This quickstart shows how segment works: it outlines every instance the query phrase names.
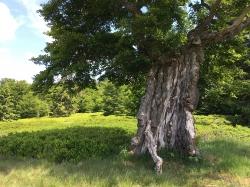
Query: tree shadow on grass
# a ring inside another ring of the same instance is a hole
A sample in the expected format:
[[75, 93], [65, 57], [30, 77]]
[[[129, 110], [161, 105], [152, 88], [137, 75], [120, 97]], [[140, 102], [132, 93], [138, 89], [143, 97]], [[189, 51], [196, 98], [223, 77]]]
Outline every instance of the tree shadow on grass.
[[234, 115], [236, 116], [231, 115], [227, 115], [226, 114], [225, 119], [231, 122], [229, 123], [233, 125], [232, 126], [236, 127], [236, 125], [239, 125], [244, 126], [250, 128], [250, 122], [249, 117], [244, 117], [240, 115]]
[[12, 171], [21, 169], [29, 171], [33, 168], [37, 168], [41, 167], [45, 170], [48, 171], [44, 177], [54, 177], [61, 181], [65, 181], [73, 179], [76, 186], [81, 183], [83, 179], [89, 184], [93, 184], [97, 181], [101, 181], [105, 186], [118, 186], [122, 181], [132, 185], [151, 186], [158, 185], [191, 186], [199, 184], [203, 179], [214, 180], [220, 180], [219, 173], [236, 172], [245, 168], [250, 168], [250, 152], [249, 145], [244, 144], [231, 140], [217, 140], [201, 143], [200, 148], [202, 153], [202, 157], [198, 159], [194, 158], [181, 157], [174, 153], [166, 152], [162, 152], [161, 155], [164, 159], [164, 170], [162, 176], [157, 176], [152, 169], [153, 163], [149, 155], [137, 157], [131, 156], [127, 154], [126, 149], [129, 145], [131, 135], [124, 130], [117, 128], [85, 127], [79, 127], [66, 129], [12, 134], [0, 138], [0, 153], [5, 157], [4, 162], [0, 162], [0, 173], [6, 175]]

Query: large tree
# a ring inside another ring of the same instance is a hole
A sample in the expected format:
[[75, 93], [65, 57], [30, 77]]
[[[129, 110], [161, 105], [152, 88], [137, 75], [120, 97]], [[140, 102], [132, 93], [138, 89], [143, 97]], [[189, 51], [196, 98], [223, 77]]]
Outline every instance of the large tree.
[[51, 0], [43, 6], [40, 12], [51, 27], [49, 34], [55, 40], [45, 48], [46, 54], [33, 59], [35, 63], [45, 65], [47, 69], [36, 76], [35, 83], [38, 89], [43, 89], [48, 85], [59, 82], [70, 85], [77, 84], [81, 86], [92, 84], [97, 75], [121, 82], [137, 83], [146, 76], [147, 80], [146, 92], [142, 100], [138, 115], [138, 130], [136, 135], [132, 140], [134, 154], [142, 154], [148, 150], [156, 165], [157, 172], [161, 172], [163, 162], [156, 152], [161, 148], [174, 149], [184, 154], [195, 155], [197, 151], [195, 145], [195, 133], [194, 120], [192, 114], [197, 104], [199, 96], [197, 86], [199, 76], [200, 66], [204, 60], [204, 51], [206, 47], [229, 40], [242, 31], [248, 29], [250, 24], [250, 0], [209, 0], [205, 1], [173, 0]]

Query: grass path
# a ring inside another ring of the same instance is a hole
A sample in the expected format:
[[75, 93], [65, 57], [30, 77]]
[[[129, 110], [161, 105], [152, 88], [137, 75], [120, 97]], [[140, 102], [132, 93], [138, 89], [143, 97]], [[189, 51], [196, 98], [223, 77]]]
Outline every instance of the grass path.
[[[117, 155], [103, 159], [95, 159], [83, 160], [76, 164], [65, 162], [58, 164], [44, 160], [37, 160], [29, 158], [0, 158], [0, 187], [27, 187], [32, 186], [36, 187], [65, 186], [65, 187], [94, 186], [158, 186], [166, 187], [171, 186], [216, 186], [220, 187], [229, 186], [235, 187], [240, 186], [250, 187], [250, 129], [239, 125], [233, 127], [223, 116], [196, 116], [197, 142], [199, 148], [201, 152], [201, 158], [182, 158], [173, 153], [165, 152], [161, 153], [164, 159], [164, 170], [162, 176], [156, 176], [152, 170], [153, 164], [149, 156], [144, 156], [136, 158], [129, 155], [124, 151]], [[77, 127], [83, 127], [121, 128], [132, 135], [136, 129], [136, 121], [133, 117], [117, 116], [111, 116], [105, 117], [98, 113], [93, 114], [76, 114], [66, 118], [40, 118], [26, 119], [10, 122], [0, 122], [0, 138], [6, 136], [10, 133], [17, 133], [26, 131], [33, 133], [36, 131], [44, 131]]]

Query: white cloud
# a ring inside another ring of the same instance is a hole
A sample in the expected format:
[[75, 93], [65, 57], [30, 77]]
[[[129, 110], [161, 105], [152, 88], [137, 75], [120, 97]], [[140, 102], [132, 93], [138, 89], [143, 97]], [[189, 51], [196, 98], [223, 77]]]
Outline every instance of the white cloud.
[[22, 23], [17, 19], [13, 17], [10, 11], [10, 10], [4, 3], [0, 2], [0, 42], [4, 42], [9, 41], [15, 39], [15, 36], [16, 30], [20, 27]]
[[31, 27], [37, 31], [38, 32], [37, 34], [41, 36], [45, 39], [46, 42], [49, 42], [53, 40], [48, 36], [43, 33], [45, 33], [49, 31], [50, 29], [47, 25], [43, 18], [40, 15], [37, 11], [41, 8], [40, 5], [41, 0], [40, 1], [36, 0], [18, 0], [22, 3], [26, 10], [27, 14], [27, 16], [31, 24]]
[[0, 79], [3, 78], [12, 78], [18, 80], [25, 80], [30, 83], [33, 82], [32, 77], [37, 74], [41, 71], [44, 70], [44, 67], [36, 65], [30, 61], [29, 61], [32, 56], [36, 56], [36, 54], [28, 53], [24, 54], [20, 56], [15, 56], [13, 52], [10, 49], [6, 48], [0, 48], [0, 54], [1, 58], [0, 63]]

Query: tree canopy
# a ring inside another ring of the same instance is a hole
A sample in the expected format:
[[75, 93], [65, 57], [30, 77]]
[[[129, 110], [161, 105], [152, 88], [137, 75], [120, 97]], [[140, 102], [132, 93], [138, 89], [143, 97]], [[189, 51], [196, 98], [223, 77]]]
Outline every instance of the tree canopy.
[[250, 3], [249, 0], [209, 0], [207, 1], [169, 0], [79, 0], [51, 0], [47, 3], [42, 5], [40, 12], [52, 30], [47, 34], [54, 39], [52, 43], [48, 43], [45, 49], [45, 54], [33, 59], [34, 63], [46, 65], [46, 69], [35, 77], [35, 87], [44, 89], [47, 86], [59, 82], [71, 85], [76, 84], [82, 87], [88, 85], [94, 84], [96, 77], [102, 78], [107, 77], [111, 80], [115, 80], [128, 83], [135, 82], [141, 79], [153, 63], [157, 63], [159, 59], [169, 54], [176, 55], [182, 50], [182, 46], [186, 44], [191, 35], [196, 32], [202, 40], [204, 44], [223, 41], [250, 25], [249, 10]]

